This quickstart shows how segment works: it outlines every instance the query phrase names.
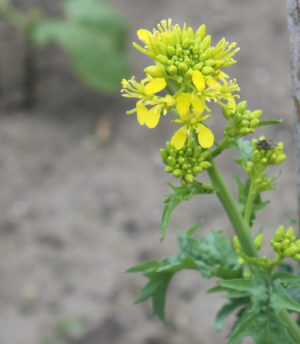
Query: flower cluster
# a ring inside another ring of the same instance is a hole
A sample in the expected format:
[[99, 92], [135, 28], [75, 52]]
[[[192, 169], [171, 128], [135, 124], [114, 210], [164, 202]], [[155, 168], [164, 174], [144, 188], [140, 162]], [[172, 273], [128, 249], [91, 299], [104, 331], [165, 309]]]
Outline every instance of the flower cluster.
[[206, 160], [209, 155], [209, 151], [198, 146], [196, 146], [196, 141], [192, 138], [187, 142], [185, 143], [184, 147], [178, 150], [169, 142], [166, 143], [166, 149], [161, 149], [161, 154], [163, 162], [167, 165], [165, 169], [166, 173], [173, 173], [174, 177], [181, 178], [181, 184], [186, 185], [192, 183], [195, 177], [201, 172], [207, 169], [211, 166], [211, 163]]
[[294, 230], [292, 227], [288, 228], [285, 232], [285, 229], [283, 225], [280, 225], [274, 235], [274, 237], [271, 241], [271, 244], [274, 250], [279, 256], [282, 259], [286, 257], [290, 257], [296, 260], [300, 260], [300, 239], [296, 239], [295, 235], [294, 234]]
[[228, 120], [228, 124], [224, 131], [224, 136], [236, 140], [237, 137], [248, 135], [246, 134], [254, 133], [255, 129], [260, 123], [259, 119], [263, 112], [260, 110], [251, 111], [247, 109], [247, 101], [243, 101], [238, 103], [235, 111], [227, 107], [223, 107], [223, 115]]
[[173, 122], [182, 126], [176, 131], [171, 140], [171, 144], [178, 150], [183, 148], [188, 137], [197, 136], [199, 145], [205, 148], [210, 148], [214, 143], [214, 136], [212, 132], [203, 122], [210, 117], [209, 103], [213, 101], [229, 111], [236, 111], [235, 98], [239, 96], [233, 93], [240, 90], [235, 80], [227, 80], [230, 78], [221, 69], [236, 62], [232, 57], [238, 50], [235, 43], [229, 44], [224, 38], [219, 41], [216, 46], [211, 46], [211, 36], [206, 34], [206, 26], [202, 24], [195, 33], [191, 27], [175, 25], [169, 20], [163, 20], [152, 32], [144, 29], [138, 30], [137, 35], [144, 45], [133, 44], [137, 49], [154, 60], [154, 64], [144, 69], [145, 78], [139, 82], [133, 77], [129, 80], [122, 80], [122, 96], [138, 99], [135, 107], [126, 114], [137, 113], [137, 119], [140, 125], [145, 125], [150, 128], [154, 128], [159, 122], [161, 115], [174, 112], [176, 116]]
[[275, 178], [267, 178], [264, 173], [266, 168], [271, 165], [275, 165], [279, 164], [285, 160], [286, 158], [284, 151], [284, 146], [282, 142], [280, 142], [276, 145], [270, 142], [263, 136], [258, 139], [260, 140], [254, 139], [252, 141], [252, 153], [250, 161], [241, 163], [243, 167], [247, 173], [253, 180], [255, 185], [256, 191], [260, 192], [267, 190], [274, 189], [272, 182]]

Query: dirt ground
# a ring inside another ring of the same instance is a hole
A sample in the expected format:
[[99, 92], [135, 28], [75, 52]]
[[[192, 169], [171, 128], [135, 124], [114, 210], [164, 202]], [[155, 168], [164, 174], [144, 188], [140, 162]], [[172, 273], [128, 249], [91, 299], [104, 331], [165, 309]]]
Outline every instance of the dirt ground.
[[[85, 327], [87, 334], [75, 342], [82, 344], [225, 344], [225, 338], [233, 319], [229, 320], [221, 333], [216, 333], [213, 327], [214, 316], [225, 298], [204, 293], [216, 281], [205, 281], [197, 272], [183, 272], [174, 278], [168, 294], [166, 312], [166, 326], [151, 317], [151, 303], [133, 305], [133, 301], [146, 280], [140, 276], [124, 274], [125, 269], [145, 259], [177, 254], [176, 233], [204, 219], [203, 233], [207, 233], [212, 229], [221, 229], [232, 234], [230, 226], [215, 196], [199, 197], [179, 206], [172, 217], [166, 240], [160, 244], [159, 225], [164, 194], [169, 192], [167, 181], [176, 182], [171, 176], [164, 174], [159, 151], [174, 130], [165, 120], [155, 131], [140, 127], [134, 117], [124, 116], [125, 111], [133, 104], [119, 96], [104, 98], [84, 87], [71, 73], [66, 56], [59, 49], [47, 48], [39, 53], [39, 78], [36, 110], [25, 113], [19, 105], [22, 51], [21, 40], [1, 22], [0, 27], [2, 33], [1, 44], [2, 104], [0, 122], [0, 179], [1, 183], [0, 218], [0, 344], [60, 344], [59, 340], [49, 341], [56, 336], [56, 328], [62, 319], [77, 320]], [[186, 0], [112, 0], [112, 4], [128, 19], [131, 40], [136, 40], [135, 33], [138, 28], [151, 28], [164, 18], [172, 18], [175, 23], [187, 23], [196, 28], [202, 23], [206, 24], [215, 42], [224, 36], [230, 41], [237, 41], [242, 51], [237, 55], [238, 63], [227, 71], [237, 78], [242, 90], [241, 99], [247, 99], [251, 109], [264, 109], [264, 119], [285, 119], [282, 125], [257, 131], [275, 141], [284, 140], [288, 156], [278, 183], [278, 191], [266, 193], [265, 198], [272, 197], [274, 202], [258, 218], [257, 227], [264, 223], [266, 233], [296, 214], [296, 203], [292, 109], [285, 2], [278, 0], [265, 1], [257, 0]], [[94, 138], [99, 118], [110, 119], [112, 123], [112, 137], [104, 146]], [[19, 5], [25, 9], [38, 4], [52, 15], [58, 14], [61, 1], [19, 0]], [[232, 162], [233, 150], [217, 160], [228, 181], [232, 173], [242, 172]], [[128, 44], [134, 73], [139, 75], [149, 61]], [[209, 124], [220, 136], [223, 122], [214, 117]]]

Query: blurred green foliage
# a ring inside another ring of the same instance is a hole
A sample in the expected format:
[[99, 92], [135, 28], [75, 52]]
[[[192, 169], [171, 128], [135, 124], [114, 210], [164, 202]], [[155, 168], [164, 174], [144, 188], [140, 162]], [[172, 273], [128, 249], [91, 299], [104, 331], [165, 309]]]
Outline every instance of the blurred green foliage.
[[125, 53], [127, 42], [127, 28], [126, 23], [122, 16], [105, 3], [100, 0], [68, 0], [64, 5], [65, 17], [60, 20], [51, 20], [43, 21], [36, 29], [34, 33], [34, 42], [37, 44], [46, 44], [54, 42], [60, 45], [69, 55], [72, 61], [73, 67], [80, 78], [88, 85], [95, 90], [106, 93], [111, 93], [119, 90], [122, 77], [126, 77], [128, 73], [129, 68]]

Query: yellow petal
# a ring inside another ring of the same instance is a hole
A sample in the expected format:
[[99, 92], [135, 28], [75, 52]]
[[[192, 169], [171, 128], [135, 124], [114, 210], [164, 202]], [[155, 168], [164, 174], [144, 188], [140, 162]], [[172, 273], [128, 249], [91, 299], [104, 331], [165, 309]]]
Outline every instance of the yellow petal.
[[194, 111], [196, 115], [200, 115], [204, 110], [204, 105], [201, 101], [198, 95], [193, 95], [192, 99], [192, 103], [194, 110]]
[[144, 91], [147, 95], [151, 95], [158, 92], [162, 90], [166, 87], [166, 82], [164, 78], [156, 78], [152, 80], [144, 87]]
[[236, 103], [234, 97], [230, 98], [229, 98], [227, 105], [227, 107], [228, 107], [230, 111], [235, 112], [236, 110]]
[[181, 128], [175, 132], [171, 139], [171, 143], [177, 150], [181, 149], [184, 145], [186, 140], [186, 129], [187, 128], [183, 127]]
[[183, 119], [187, 114], [191, 103], [191, 98], [192, 98], [190, 93], [182, 93], [178, 95], [176, 99], [176, 107], [179, 114]]
[[145, 117], [145, 123], [148, 127], [152, 129], [152, 128], [156, 127], [159, 121], [160, 117], [160, 106], [156, 106], [154, 107], [148, 111]]
[[141, 29], [137, 31], [138, 38], [143, 42], [146, 44], [150, 43], [149, 42], [149, 39], [152, 35], [153, 34], [149, 31], [144, 29]]
[[194, 84], [199, 91], [202, 91], [205, 87], [205, 82], [203, 74], [200, 72], [201, 71], [195, 70], [192, 75], [192, 80]]
[[139, 102], [136, 107], [137, 109], [137, 119], [140, 125], [144, 125], [145, 123], [145, 119], [147, 115], [148, 111], [148, 110], [143, 104]]
[[198, 127], [198, 141], [200, 145], [204, 148], [210, 148], [214, 143], [214, 135], [211, 130], [202, 124], [199, 124]]

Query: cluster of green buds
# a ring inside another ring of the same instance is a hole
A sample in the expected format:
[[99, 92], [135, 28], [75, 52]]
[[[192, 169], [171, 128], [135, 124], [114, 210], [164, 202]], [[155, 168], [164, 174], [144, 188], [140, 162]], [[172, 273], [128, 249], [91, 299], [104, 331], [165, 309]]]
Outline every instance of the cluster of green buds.
[[230, 44], [223, 38], [218, 42], [216, 46], [211, 46], [211, 36], [206, 34], [206, 27], [203, 23], [196, 31], [184, 24], [182, 28], [178, 25], [173, 25], [170, 19], [168, 20], [162, 20], [152, 32], [144, 29], [138, 30], [138, 38], [145, 44], [145, 48], [133, 42], [133, 44], [136, 48], [150, 57], [155, 60], [156, 64], [146, 68], [145, 73], [152, 76], [153, 78], [162, 77], [175, 80], [178, 84], [188, 79], [191, 80], [193, 71], [198, 70], [204, 75], [215, 75], [221, 73], [220, 69], [224, 67], [229, 66], [236, 62], [232, 57], [238, 50], [235, 43]]
[[[236, 252], [240, 258], [240, 263], [243, 264], [246, 262], [249, 262], [258, 266], [260, 266], [266, 269], [272, 269], [275, 265], [277, 263], [277, 259], [276, 262], [272, 261], [267, 257], [266, 256], [260, 257], [250, 257], [246, 255], [243, 251], [242, 247], [239, 240], [237, 236], [233, 236], [233, 245], [235, 249]], [[254, 244], [257, 250], [261, 249], [263, 243], [264, 237], [262, 233], [261, 233], [256, 236], [254, 240]]]
[[264, 173], [265, 169], [269, 166], [273, 165], [277, 165], [283, 162], [286, 158], [284, 151], [284, 146], [282, 142], [280, 142], [276, 145], [270, 142], [263, 136], [258, 139], [260, 140], [254, 139], [252, 141], [252, 151], [251, 160], [247, 162], [242, 162], [243, 167], [249, 176], [253, 179], [257, 192], [274, 189], [272, 182], [275, 178], [267, 178]]
[[207, 169], [211, 166], [210, 162], [206, 160], [209, 155], [209, 151], [199, 146], [196, 146], [196, 141], [192, 138], [186, 142], [184, 147], [178, 150], [169, 142], [166, 143], [166, 149], [162, 148], [160, 151], [163, 162], [167, 165], [164, 171], [168, 173], [173, 173], [174, 176], [181, 179], [181, 185], [187, 185], [193, 182], [195, 177], [201, 172]]
[[242, 101], [237, 104], [235, 112], [228, 107], [223, 107], [223, 116], [227, 119], [228, 123], [224, 131], [224, 136], [228, 138], [232, 138], [234, 141], [238, 137], [247, 135], [254, 132], [256, 127], [258, 127], [260, 123], [259, 119], [263, 112], [260, 110], [251, 111], [247, 109], [247, 101]]
[[274, 238], [271, 240], [271, 244], [274, 250], [282, 260], [283, 258], [287, 257], [290, 257], [296, 260], [300, 260], [300, 239], [297, 239], [294, 234], [294, 228], [290, 227], [286, 231], [283, 225], [280, 225], [274, 235]]

